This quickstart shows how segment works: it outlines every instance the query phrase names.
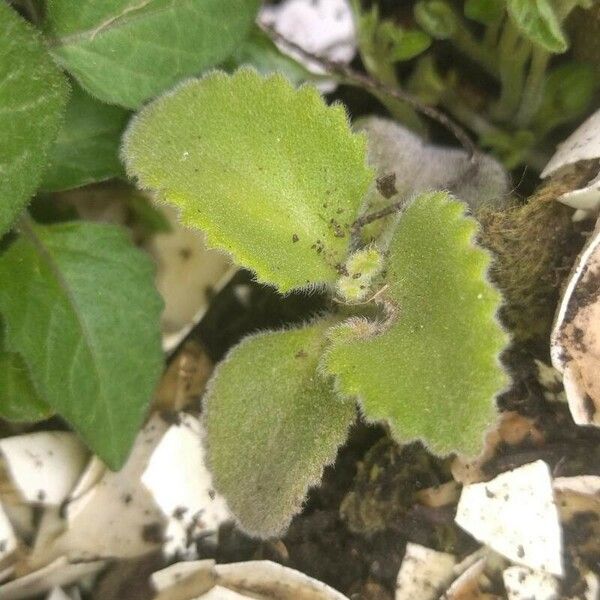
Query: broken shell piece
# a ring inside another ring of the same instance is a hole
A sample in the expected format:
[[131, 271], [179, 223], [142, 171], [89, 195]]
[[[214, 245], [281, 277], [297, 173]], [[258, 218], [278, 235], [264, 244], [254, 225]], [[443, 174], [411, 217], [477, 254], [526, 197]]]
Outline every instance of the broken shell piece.
[[[486, 561], [485, 557], [479, 559], [471, 565], [455, 579], [445, 593], [441, 596], [441, 600], [483, 600], [480, 581], [484, 576]], [[487, 578], [484, 583], [488, 583]]]
[[11, 478], [26, 502], [57, 506], [61, 504], [72, 490], [88, 459], [89, 454], [75, 434], [67, 432], [38, 432], [1, 439], [0, 448], [6, 462]]
[[[585, 160], [600, 159], [600, 109], [584, 122], [575, 132], [559, 145], [557, 151], [542, 172], [541, 177], [545, 178], [555, 173], [563, 167]], [[591, 212], [597, 212], [600, 208], [600, 172], [596, 171], [598, 173], [584, 187], [562, 194], [558, 200], [574, 208]]]
[[222, 289], [231, 278], [236, 270], [223, 252], [207, 249], [202, 232], [186, 228], [178, 222], [176, 212], [172, 207], [159, 206], [171, 225], [171, 231], [154, 235], [145, 247], [157, 263], [156, 285], [165, 303], [161, 321], [163, 336], [163, 348], [168, 352], [175, 348], [184, 338], [205, 313], [214, 294]]
[[[266, 6], [259, 12], [259, 22], [271, 27], [285, 39], [318, 56], [340, 63], [349, 64], [356, 53], [357, 44], [355, 26], [352, 12], [348, 0], [287, 0], [279, 4]], [[327, 73], [317, 61], [311, 61], [283, 41], [276, 39], [276, 44], [282, 52], [294, 58], [314, 74], [322, 75]], [[338, 86], [332, 79], [331, 81], [319, 82], [318, 87], [322, 92], [331, 92]]]
[[54, 588], [67, 586], [88, 576], [98, 574], [104, 567], [107, 562], [103, 561], [82, 562], [76, 563], [71, 562], [65, 557], [61, 557], [43, 568], [0, 586], [0, 600], [19, 600], [36, 596], [44, 593]]
[[[73, 497], [77, 507], [67, 512], [66, 530], [54, 540], [48, 549], [36, 558], [40, 561], [46, 560], [47, 553], [52, 552], [59, 556], [65, 554], [71, 558], [82, 559], [101, 557], [131, 558], [156, 549], [163, 541], [164, 518], [147, 489], [141, 484], [141, 476], [148, 464], [151, 455], [170, 425], [155, 413], [138, 435], [129, 458], [119, 473], [105, 470], [99, 480], [81, 498]], [[93, 466], [85, 475], [89, 482], [93, 480], [100, 470]]]
[[560, 589], [559, 583], [556, 578], [547, 573], [539, 571], [533, 571], [527, 567], [517, 566], [511, 566], [504, 571], [503, 578], [508, 600], [558, 600]]
[[1, 504], [0, 505], [0, 562], [2, 561], [14, 552], [17, 548], [18, 542], [12, 526]]
[[238, 563], [216, 565], [215, 570], [218, 577], [218, 584], [243, 594], [248, 594], [248, 598], [263, 597], [267, 600], [348, 600], [348, 598], [327, 585], [298, 571], [270, 561], [249, 561]]
[[408, 543], [402, 563], [397, 577], [396, 586], [395, 600], [412, 600], [417, 598], [421, 600], [436, 600], [442, 591], [447, 588], [453, 577], [456, 560], [453, 555], [437, 551], [412, 543]]
[[473, 536], [513, 562], [561, 576], [563, 572], [562, 555], [562, 535], [557, 508], [555, 504], [549, 467], [542, 461], [537, 461], [500, 475], [488, 482], [472, 484], [464, 487], [457, 508], [456, 523]]
[[201, 572], [207, 571], [212, 573], [214, 571], [215, 561], [211, 559], [205, 560], [178, 562], [152, 574], [151, 579], [151, 584], [156, 591], [160, 592], [174, 586], [191, 575]]
[[151, 456], [148, 466], [142, 476], [142, 481], [164, 514], [169, 519], [166, 532], [167, 543], [165, 550], [168, 555], [178, 552], [182, 555], [188, 555], [189, 546], [194, 546], [194, 539], [211, 531], [216, 532], [220, 524], [230, 519], [230, 513], [223, 498], [215, 492], [212, 483], [212, 477], [205, 464], [205, 451], [202, 443], [203, 431], [198, 419], [188, 414], [180, 413], [180, 423], [171, 426]]
[[588, 475], [580, 475], [582, 476], [564, 477], [559, 477], [554, 479], [553, 484], [555, 491], [560, 492], [572, 492], [578, 494], [590, 496], [596, 496], [600, 501], [600, 476]]
[[[174, 565], [155, 574], [153, 580], [156, 586], [156, 577], [161, 582], [177, 579], [170, 587], [163, 588], [154, 600], [223, 600], [227, 599], [296, 600], [348, 600], [348, 598], [327, 585], [300, 572], [270, 561], [252, 561], [218, 565], [208, 564], [212, 561], [196, 561], [195, 566], [190, 568]], [[188, 576], [176, 578], [176, 574], [185, 572]], [[223, 590], [234, 592], [237, 596], [226, 595]]]
[[61, 587], [56, 587], [51, 590], [46, 599], [47, 600], [72, 600], [72, 597], [66, 593]]
[[560, 303], [551, 336], [551, 356], [553, 366], [563, 374], [563, 382], [571, 414], [576, 424], [600, 426], [600, 371], [597, 364], [600, 359], [600, 227], [597, 227], [590, 240], [578, 258]]

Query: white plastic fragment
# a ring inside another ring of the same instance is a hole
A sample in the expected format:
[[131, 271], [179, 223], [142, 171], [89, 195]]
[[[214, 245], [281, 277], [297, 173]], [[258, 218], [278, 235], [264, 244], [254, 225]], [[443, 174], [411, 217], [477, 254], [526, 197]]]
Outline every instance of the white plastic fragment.
[[[340, 63], [350, 63], [356, 52], [357, 47], [355, 26], [352, 11], [347, 0], [286, 0], [280, 4], [264, 6], [259, 15], [260, 22], [273, 28], [286, 39], [313, 54]], [[293, 57], [315, 74], [325, 74], [324, 70], [317, 62], [309, 60], [283, 42], [276, 42], [281, 51]], [[337, 85], [332, 81], [328, 81], [325, 85], [319, 83], [319, 88], [325, 92], [333, 91]]]
[[96, 561], [73, 563], [63, 556], [44, 567], [38, 570], [0, 586], [0, 600], [20, 600], [42, 594], [54, 588], [67, 586], [85, 577], [99, 573], [106, 566], [106, 561]]
[[88, 452], [75, 434], [68, 432], [36, 432], [7, 438], [0, 440], [0, 450], [6, 462], [11, 478], [26, 502], [54, 506], [60, 505], [72, 490], [88, 459]]
[[142, 476], [142, 481], [163, 513], [168, 519], [166, 537], [168, 541], [165, 550], [167, 554], [189, 555], [189, 546], [198, 535], [216, 531], [221, 523], [231, 518], [223, 497], [215, 492], [212, 483], [212, 477], [206, 466], [205, 459], [205, 452], [202, 442], [203, 431], [199, 420], [187, 413], [180, 413], [180, 423], [171, 426], [158, 445], [151, 457], [149, 463]]
[[18, 548], [18, 541], [10, 521], [5, 512], [1, 503], [0, 504], [0, 562], [12, 554]]
[[503, 571], [503, 578], [508, 600], [555, 600], [559, 599], [560, 587], [558, 580], [553, 576], [548, 573], [540, 571], [535, 571], [522, 566], [512, 566]]
[[570, 410], [576, 424], [600, 426], [600, 371], [597, 366], [600, 355], [600, 225], [595, 231], [577, 259], [573, 270], [560, 302], [551, 336], [551, 357], [553, 366], [563, 374], [563, 383]]
[[436, 600], [444, 589], [446, 589], [453, 578], [456, 559], [453, 555], [433, 550], [414, 543], [407, 543], [405, 554], [397, 578], [396, 585], [395, 600]]
[[457, 508], [456, 521], [459, 526], [476, 538], [513, 562], [561, 576], [563, 575], [562, 552], [562, 535], [557, 508], [554, 501], [551, 476], [548, 466], [541, 460], [499, 475], [489, 482], [472, 484], [464, 487]]
[[175, 348], [201, 319], [207, 311], [212, 295], [223, 288], [236, 271], [226, 254], [206, 247], [202, 232], [186, 228], [178, 222], [176, 212], [173, 208], [160, 205], [160, 209], [172, 228], [169, 232], [155, 234], [145, 247], [153, 257], [157, 265], [155, 283], [165, 303], [161, 319], [164, 349], [168, 352]]
[[[541, 174], [542, 178], [548, 177], [563, 167], [584, 160], [600, 159], [600, 110], [598, 110], [581, 125], [575, 132], [559, 145], [556, 152]], [[561, 202], [579, 210], [583, 210], [587, 212], [597, 212], [600, 208], [600, 171], [597, 176], [593, 177], [584, 187], [565, 193], [558, 198]]]

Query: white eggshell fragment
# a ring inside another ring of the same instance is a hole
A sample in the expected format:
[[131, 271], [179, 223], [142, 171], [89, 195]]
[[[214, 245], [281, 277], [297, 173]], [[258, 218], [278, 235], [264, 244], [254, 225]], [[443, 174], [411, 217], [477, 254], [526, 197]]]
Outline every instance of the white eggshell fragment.
[[251, 600], [256, 597], [247, 596], [226, 588], [217, 585], [207, 592], [202, 595], [193, 600]]
[[211, 559], [206, 560], [188, 561], [179, 562], [151, 574], [151, 584], [156, 591], [160, 592], [174, 586], [183, 580], [196, 573], [208, 570], [209, 571], [214, 571], [215, 561]]
[[535, 571], [522, 566], [512, 566], [503, 571], [503, 578], [508, 600], [558, 600], [560, 591], [560, 586], [558, 580], [553, 576], [548, 573], [540, 571]]
[[478, 540], [513, 562], [561, 576], [563, 572], [562, 555], [562, 535], [557, 507], [554, 500], [551, 475], [548, 466], [541, 460], [499, 475], [489, 482], [471, 484], [464, 487], [457, 508], [456, 523]]
[[67, 595], [67, 594], [61, 587], [56, 587], [51, 590], [46, 599], [47, 600], [72, 600], [71, 596]]
[[208, 308], [212, 296], [223, 288], [236, 271], [225, 253], [206, 248], [203, 232], [186, 228], [178, 222], [176, 212], [172, 207], [160, 206], [161, 211], [169, 222], [171, 228], [169, 232], [155, 234], [146, 245], [146, 249], [155, 260], [157, 267], [155, 279], [156, 286], [165, 303], [161, 319], [164, 349], [169, 352], [179, 344], [196, 323], [200, 321]]
[[[557, 151], [542, 172], [541, 177], [545, 178], [553, 174], [562, 167], [584, 160], [600, 159], [600, 110], [598, 110], [579, 127], [575, 132], [559, 145]], [[588, 212], [597, 212], [600, 208], [600, 172], [582, 188], [562, 194], [558, 200], [574, 208]]]
[[3, 508], [2, 504], [0, 504], [0, 562], [13, 553], [18, 548], [18, 541], [10, 521]]
[[54, 506], [60, 505], [70, 493], [84, 468], [89, 456], [88, 452], [75, 434], [68, 432], [37, 432], [28, 434], [0, 439], [0, 449], [8, 468], [11, 478], [26, 502]]
[[477, 600], [480, 596], [480, 580], [484, 577], [484, 573], [486, 565], [486, 559], [484, 556], [468, 566], [452, 583], [445, 593], [441, 596], [441, 600]]
[[[272, 27], [287, 40], [315, 55], [326, 58], [332, 61], [347, 64], [353, 59], [357, 47], [355, 26], [352, 12], [348, 0], [286, 0], [280, 4], [264, 6], [259, 15], [259, 22]], [[277, 45], [285, 53], [293, 57], [315, 74], [325, 74], [322, 66], [300, 54], [283, 42], [277, 41]], [[322, 91], [332, 91], [337, 86], [332, 81], [326, 85], [318, 85]]]
[[560, 492], [570, 492], [583, 495], [600, 497], [600, 476], [590, 475], [579, 475], [581, 476], [565, 477], [559, 477], [554, 479], [553, 484], [555, 491]]
[[212, 477], [206, 466], [205, 451], [202, 441], [203, 434], [202, 427], [198, 419], [186, 413], [179, 413], [179, 423], [171, 426], [151, 456], [149, 463], [142, 476], [142, 481], [165, 516], [169, 519], [166, 534], [171, 539], [166, 549], [168, 555], [178, 551], [185, 556], [188, 544], [201, 534], [211, 531], [215, 532], [221, 523], [231, 518], [223, 497], [215, 492], [212, 483]]
[[433, 550], [414, 543], [408, 543], [396, 582], [395, 600], [436, 600], [453, 579], [456, 559], [453, 555]]
[[562, 167], [579, 161], [600, 158], [600, 110], [598, 110], [581, 125], [563, 142], [558, 146], [557, 150], [542, 172], [541, 177], [544, 178], [552, 174]]
[[44, 567], [0, 586], [0, 600], [19, 600], [36, 596], [44, 593], [54, 588], [67, 586], [85, 577], [99, 573], [106, 566], [106, 561], [97, 561], [74, 563], [70, 562], [66, 557], [61, 557]]
[[[156, 549], [162, 542], [164, 518], [147, 489], [141, 484], [141, 478], [153, 452], [170, 425], [158, 415], [154, 415], [139, 433], [127, 462], [119, 472], [105, 470], [100, 478], [85, 494], [85, 498], [80, 498], [77, 509], [68, 513], [66, 531], [54, 541], [54, 551], [81, 559], [104, 557], [132, 558]], [[88, 472], [88, 476], [91, 482], [97, 474]]]
[[551, 337], [551, 357], [553, 366], [563, 374], [563, 382], [570, 410], [576, 424], [600, 426], [600, 370], [598, 366], [600, 359], [600, 228], [597, 227], [587, 245], [579, 255], [560, 302]]
[[215, 565], [215, 569], [218, 579], [218, 584], [241, 593], [247, 593], [251, 599], [256, 596], [277, 600], [348, 600], [348, 598], [329, 586], [298, 571], [270, 561], [249, 561], [245, 562]]

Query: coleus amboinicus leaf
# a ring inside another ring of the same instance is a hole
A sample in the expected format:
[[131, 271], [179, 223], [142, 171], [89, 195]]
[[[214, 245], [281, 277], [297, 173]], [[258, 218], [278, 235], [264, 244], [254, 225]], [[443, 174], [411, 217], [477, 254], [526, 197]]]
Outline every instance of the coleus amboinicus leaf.
[[364, 137], [351, 132], [344, 108], [340, 105], [328, 107], [314, 87], [306, 86], [296, 90], [280, 75], [264, 77], [249, 69], [241, 69], [231, 76], [218, 72], [185, 83], [140, 111], [125, 137], [123, 154], [129, 173], [137, 178], [142, 187], [158, 190], [164, 200], [180, 208], [182, 223], [204, 229], [209, 244], [229, 251], [238, 263], [254, 271], [259, 280], [275, 286], [284, 293], [296, 288], [335, 283], [350, 246], [349, 231], [372, 177], [371, 170], [366, 166]]

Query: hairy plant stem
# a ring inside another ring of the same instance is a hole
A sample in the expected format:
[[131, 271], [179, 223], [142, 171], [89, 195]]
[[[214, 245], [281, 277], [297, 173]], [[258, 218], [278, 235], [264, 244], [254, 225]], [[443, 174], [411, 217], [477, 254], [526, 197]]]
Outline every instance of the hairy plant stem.
[[531, 43], [521, 38], [518, 30], [511, 20], [507, 19], [503, 28], [499, 44], [499, 66], [501, 86], [501, 96], [490, 112], [495, 120], [508, 121], [513, 117], [519, 106], [525, 78], [525, 66], [532, 49]]
[[533, 51], [528, 74], [516, 119], [516, 123], [518, 127], [524, 128], [528, 126], [535, 115], [540, 105], [542, 99], [546, 76], [547, 67], [550, 59], [550, 55], [546, 50], [536, 47]]

